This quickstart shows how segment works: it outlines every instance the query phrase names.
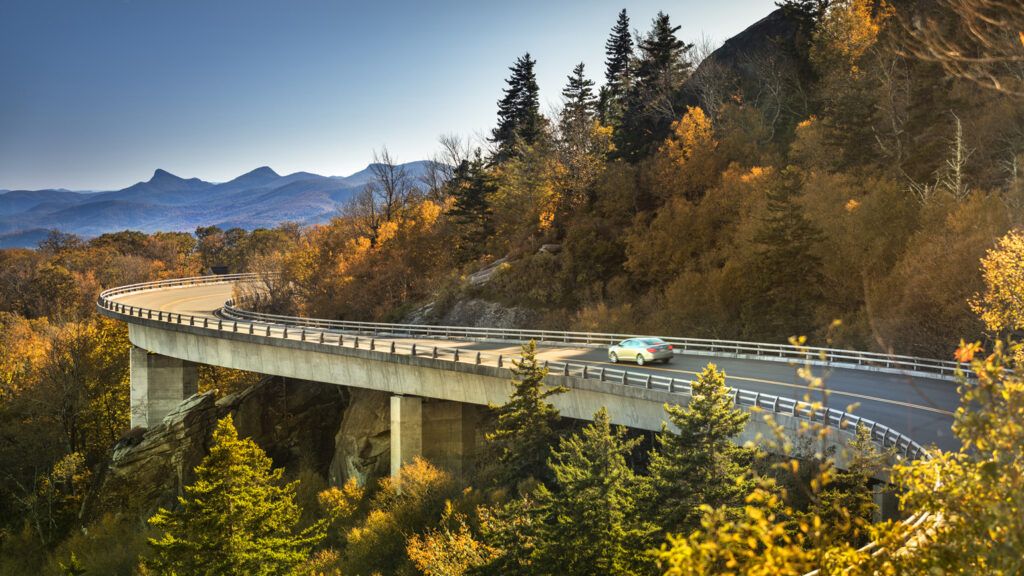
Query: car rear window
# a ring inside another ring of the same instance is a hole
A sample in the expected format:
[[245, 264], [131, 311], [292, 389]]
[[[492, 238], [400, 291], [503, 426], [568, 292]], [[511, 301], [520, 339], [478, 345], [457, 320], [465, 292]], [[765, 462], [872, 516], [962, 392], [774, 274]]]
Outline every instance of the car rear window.
[[644, 339], [640, 341], [642, 344], [647, 345], [657, 345], [664, 344], [664, 341], [660, 339], [655, 338], [652, 338], [648, 339]]

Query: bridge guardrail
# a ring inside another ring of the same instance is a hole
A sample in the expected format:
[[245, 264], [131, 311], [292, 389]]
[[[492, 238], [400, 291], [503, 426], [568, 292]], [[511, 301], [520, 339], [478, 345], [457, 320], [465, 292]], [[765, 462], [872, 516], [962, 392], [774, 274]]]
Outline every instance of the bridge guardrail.
[[800, 347], [787, 344], [775, 344], [740, 341], [671, 337], [637, 334], [487, 328], [327, 320], [260, 313], [236, 307], [233, 301], [229, 301], [222, 310], [226, 316], [238, 320], [284, 323], [299, 326], [371, 333], [446, 339], [461, 338], [506, 341], [522, 341], [529, 340], [585, 346], [609, 345], [631, 338], [657, 337], [672, 345], [677, 353], [684, 354], [724, 356], [786, 362], [801, 362], [827, 366], [846, 367], [890, 373], [922, 376], [931, 378], [955, 381], [958, 373], [970, 373], [969, 365], [951, 361], [819, 347]]
[[[215, 318], [170, 312], [126, 305], [113, 300], [116, 296], [144, 291], [189, 286], [231, 283], [256, 279], [254, 274], [232, 274], [166, 280], [129, 285], [103, 291], [97, 299], [97, 308], [115, 317], [154, 320], [217, 332], [245, 333], [270, 339], [300, 340], [325, 345], [424, 357], [436, 360], [507, 368], [514, 356], [475, 353], [455, 347], [425, 346], [378, 338], [378, 336], [422, 336], [422, 332], [402, 332], [406, 329], [460, 330], [449, 334], [466, 338], [506, 338], [550, 340], [553, 334], [567, 339], [553, 341], [581, 344], [590, 343], [577, 337], [609, 338], [592, 343], [600, 344], [637, 336], [632, 335], [545, 331], [483, 329], [476, 328], [387, 324], [321, 320], [263, 314], [243, 311], [226, 302], [226, 317]], [[839, 430], [856, 429], [861, 426], [868, 428], [872, 440], [884, 448], [894, 448], [897, 453], [908, 459], [931, 458], [930, 453], [909, 437], [889, 427], [847, 412], [789, 398], [732, 388], [735, 405], [821, 423]], [[668, 377], [568, 362], [544, 361], [548, 373], [661, 390], [687, 397], [692, 391], [689, 381]], [[941, 521], [936, 515], [925, 512], [911, 515], [903, 523], [910, 527], [908, 539], [919, 538], [925, 525]], [[877, 555], [885, 551], [873, 541], [861, 549]], [[717, 342], [697, 339], [666, 339], [670, 342]], [[792, 361], [808, 360], [805, 355], [793, 355]], [[247, 314], [246, 318], [231, 318], [232, 313], [241, 316]], [[779, 344], [760, 346], [782, 348]], [[384, 326], [391, 330], [391, 334], [383, 332]], [[804, 576], [816, 576], [817, 570]], [[831, 349], [818, 348], [811, 350], [826, 351]], [[860, 352], [851, 357], [860, 358]]]

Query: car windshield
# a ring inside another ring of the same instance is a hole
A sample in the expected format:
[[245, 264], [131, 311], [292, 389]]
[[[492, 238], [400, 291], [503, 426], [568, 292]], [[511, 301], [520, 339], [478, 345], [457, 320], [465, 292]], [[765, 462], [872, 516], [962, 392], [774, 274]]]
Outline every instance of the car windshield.
[[657, 345], [664, 344], [663, 340], [655, 338], [649, 338], [647, 339], [643, 339], [638, 342], [644, 345]]

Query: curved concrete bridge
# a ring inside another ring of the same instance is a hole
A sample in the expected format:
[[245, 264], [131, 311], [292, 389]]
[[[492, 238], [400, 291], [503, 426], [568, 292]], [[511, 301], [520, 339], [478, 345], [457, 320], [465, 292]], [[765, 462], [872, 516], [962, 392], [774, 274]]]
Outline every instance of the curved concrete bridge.
[[[473, 451], [480, 406], [505, 402], [509, 391], [509, 368], [521, 342], [534, 337], [539, 343], [539, 357], [550, 367], [549, 384], [566, 386], [570, 391], [551, 399], [565, 417], [588, 420], [601, 406], [607, 407], [613, 422], [642, 430], [661, 430], [665, 403], [686, 403], [691, 376], [710, 360], [725, 368], [738, 405], [773, 412], [777, 422], [794, 432], [803, 420], [826, 422], [830, 427], [829, 443], [841, 447], [858, 423], [869, 427], [877, 443], [895, 447], [905, 458], [923, 454], [920, 443], [949, 448], [955, 445], [949, 427], [957, 402], [952, 363], [889, 357], [869, 357], [861, 353], [834, 351], [796, 355], [828, 371], [826, 408], [815, 410], [791, 397], [802, 397], [808, 390], [791, 365], [796, 350], [773, 345], [676, 340], [679, 353], [671, 365], [637, 367], [608, 364], [603, 348], [606, 342], [626, 335], [611, 335], [340, 322], [262, 315], [229, 306], [236, 281], [252, 281], [252, 276], [237, 275], [156, 282], [107, 290], [97, 302], [102, 313], [129, 323], [133, 426], [152, 426], [196, 390], [196, 363], [206, 364], [392, 393], [392, 470], [419, 454], [459, 472]], [[761, 418], [752, 418], [741, 440], [771, 434]], [[859, 404], [856, 415], [842, 411], [853, 402]]]

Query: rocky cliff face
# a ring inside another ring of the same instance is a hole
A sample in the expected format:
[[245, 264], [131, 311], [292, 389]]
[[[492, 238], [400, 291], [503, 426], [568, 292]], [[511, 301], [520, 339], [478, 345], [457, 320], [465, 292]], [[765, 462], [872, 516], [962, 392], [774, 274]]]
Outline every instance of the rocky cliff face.
[[193, 469], [206, 454], [213, 429], [218, 419], [231, 414], [241, 435], [255, 440], [273, 459], [275, 465], [294, 472], [303, 467], [311, 469], [332, 483], [341, 484], [353, 476], [362, 482], [372, 482], [389, 472], [389, 402], [387, 394], [320, 383], [269, 377], [257, 385], [241, 393], [216, 400], [213, 393], [197, 394], [183, 403], [156, 427], [134, 430], [114, 447], [111, 460], [98, 485], [93, 511], [128, 507], [146, 518], [159, 507], [173, 507], [184, 486], [194, 481]]

